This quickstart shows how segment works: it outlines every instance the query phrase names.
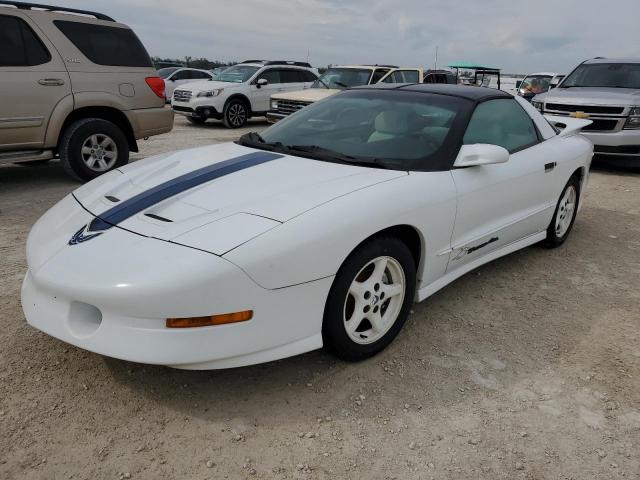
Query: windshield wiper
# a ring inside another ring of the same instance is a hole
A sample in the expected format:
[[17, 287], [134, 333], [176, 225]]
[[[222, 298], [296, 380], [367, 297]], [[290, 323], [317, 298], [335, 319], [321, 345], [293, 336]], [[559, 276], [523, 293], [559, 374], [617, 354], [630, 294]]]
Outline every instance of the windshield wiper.
[[343, 88], [348, 89], [349, 87], [349, 86], [343, 83], [338, 81], [334, 81], [335, 84]]
[[334, 162], [358, 166], [368, 166], [376, 168], [398, 170], [405, 170], [384, 159], [364, 157], [357, 157], [345, 154], [329, 149], [315, 145], [285, 145], [281, 142], [266, 142], [258, 132], [251, 132], [241, 136], [236, 143], [240, 145], [263, 150], [272, 151], [288, 154], [302, 154], [318, 160]]
[[342, 163], [358, 166], [371, 166], [384, 169], [398, 169], [397, 167], [390, 164], [383, 159], [375, 158], [369, 158], [357, 157], [340, 153], [336, 151], [315, 145], [288, 145], [284, 147], [294, 153], [303, 153], [312, 155], [315, 158], [322, 160], [336, 161]]
[[267, 142], [263, 139], [261, 135], [256, 132], [250, 132], [241, 136], [236, 143], [240, 145], [255, 148], [271, 151], [276, 151], [285, 152], [289, 149], [280, 142]]

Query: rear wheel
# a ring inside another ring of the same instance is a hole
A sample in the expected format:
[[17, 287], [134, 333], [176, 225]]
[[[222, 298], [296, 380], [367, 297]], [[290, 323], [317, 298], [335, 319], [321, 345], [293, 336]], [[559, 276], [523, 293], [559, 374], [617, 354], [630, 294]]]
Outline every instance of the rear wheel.
[[225, 126], [229, 128], [241, 128], [246, 124], [249, 114], [246, 104], [240, 100], [235, 99], [228, 102], [224, 109], [223, 118]]
[[547, 237], [545, 245], [551, 248], [558, 247], [564, 243], [568, 237], [573, 227], [577, 213], [580, 193], [580, 181], [577, 176], [573, 176], [566, 185], [557, 204], [555, 212], [551, 222], [547, 230]]
[[68, 174], [81, 181], [87, 181], [127, 163], [129, 159], [129, 147], [126, 137], [120, 128], [113, 123], [102, 119], [89, 118], [76, 121], [67, 128], [61, 139], [59, 152], [61, 161]]
[[363, 360], [376, 354], [388, 346], [401, 329], [407, 318], [412, 304], [415, 291], [416, 267], [412, 254], [404, 243], [393, 237], [379, 237], [363, 245], [348, 258], [340, 269], [334, 281], [326, 304], [323, 322], [323, 343], [340, 358], [350, 361]]

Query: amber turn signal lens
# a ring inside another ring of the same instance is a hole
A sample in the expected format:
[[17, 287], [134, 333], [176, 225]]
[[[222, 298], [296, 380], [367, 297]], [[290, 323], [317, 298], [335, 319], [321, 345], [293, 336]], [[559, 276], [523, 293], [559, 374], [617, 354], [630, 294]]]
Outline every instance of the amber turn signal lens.
[[166, 320], [166, 328], [194, 328], [228, 324], [242, 322], [251, 320], [253, 316], [253, 310], [249, 310], [247, 311], [237, 312], [226, 314], [217, 315], [202, 317], [180, 318], [170, 318]]

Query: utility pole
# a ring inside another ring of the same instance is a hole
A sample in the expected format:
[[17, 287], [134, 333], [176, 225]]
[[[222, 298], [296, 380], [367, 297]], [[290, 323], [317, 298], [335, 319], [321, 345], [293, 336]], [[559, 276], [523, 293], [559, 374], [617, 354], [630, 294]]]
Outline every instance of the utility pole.
[[436, 45], [435, 54], [435, 63], [434, 70], [437, 70], [438, 68], [438, 45]]

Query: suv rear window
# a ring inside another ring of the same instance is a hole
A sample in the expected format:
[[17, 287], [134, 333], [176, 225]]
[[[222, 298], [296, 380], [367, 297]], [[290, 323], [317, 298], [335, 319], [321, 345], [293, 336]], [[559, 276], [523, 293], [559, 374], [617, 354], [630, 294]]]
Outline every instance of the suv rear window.
[[16, 17], [1, 15], [0, 20], [0, 67], [13, 66], [33, 66], [45, 64], [50, 61], [51, 57], [49, 53], [36, 35], [24, 21]]
[[134, 32], [130, 29], [69, 21], [55, 20], [54, 24], [89, 60], [96, 64], [110, 66], [135, 67], [152, 67], [152, 62], [146, 50]]

